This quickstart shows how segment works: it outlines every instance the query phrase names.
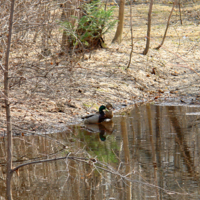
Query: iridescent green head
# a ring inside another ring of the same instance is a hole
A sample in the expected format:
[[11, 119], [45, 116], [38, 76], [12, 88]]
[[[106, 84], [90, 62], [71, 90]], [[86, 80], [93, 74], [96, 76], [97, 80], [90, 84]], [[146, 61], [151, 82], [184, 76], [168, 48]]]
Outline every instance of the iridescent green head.
[[106, 109], [107, 108], [103, 105], [102, 104], [99, 108], [99, 113], [104, 112], [102, 111]]

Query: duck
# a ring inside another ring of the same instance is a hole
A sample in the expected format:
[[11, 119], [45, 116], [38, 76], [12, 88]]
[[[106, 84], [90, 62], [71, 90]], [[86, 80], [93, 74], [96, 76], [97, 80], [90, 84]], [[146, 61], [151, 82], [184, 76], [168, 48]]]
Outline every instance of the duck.
[[[88, 115], [81, 118], [84, 119], [84, 123], [87, 124], [97, 124], [102, 122], [107, 119], [112, 119], [113, 115], [113, 110], [112, 112], [113, 107], [109, 102], [106, 106], [102, 105], [99, 108], [99, 113]], [[104, 111], [106, 108], [107, 110], [104, 113]]]

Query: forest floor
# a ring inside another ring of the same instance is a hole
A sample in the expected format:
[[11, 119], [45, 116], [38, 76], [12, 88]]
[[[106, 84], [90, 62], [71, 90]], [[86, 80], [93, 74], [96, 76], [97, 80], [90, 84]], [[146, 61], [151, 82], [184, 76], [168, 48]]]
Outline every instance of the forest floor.
[[[182, 11], [182, 26], [180, 23], [180, 17], [177, 7], [172, 16], [166, 39], [160, 50], [153, 49], [160, 44], [166, 27], [166, 24], [172, 5], [167, 5], [155, 4], [153, 8], [152, 19], [152, 23], [151, 42], [149, 51], [147, 55], [142, 55], [146, 42], [148, 4], [133, 5], [133, 49], [132, 60], [129, 69], [126, 68], [129, 62], [131, 49], [130, 20], [129, 5], [125, 9], [125, 21], [123, 35], [123, 40], [121, 44], [115, 44], [111, 43], [115, 33], [115, 29], [105, 36], [105, 40], [107, 44], [107, 48], [93, 51], [91, 55], [86, 54], [83, 60], [76, 62], [73, 67], [68, 67], [68, 64], [62, 57], [56, 58], [56, 63], [52, 63], [51, 59], [48, 61], [41, 61], [37, 69], [33, 72], [29, 68], [23, 69], [23, 72], [29, 73], [29, 78], [14, 86], [10, 94], [12, 102], [11, 107], [13, 126], [15, 133], [29, 133], [37, 131], [52, 130], [63, 128], [68, 124], [80, 123], [81, 116], [96, 111], [100, 105], [110, 102], [116, 108], [115, 113], [120, 112], [124, 109], [143, 102], [173, 101], [187, 103], [200, 103], [200, 26], [199, 11], [200, 6], [193, 7], [189, 6], [185, 6]], [[5, 129], [5, 110], [2, 105], [0, 112], [0, 119], [2, 123], [2, 134]], [[48, 69], [48, 76], [40, 81], [39, 77], [30, 79], [30, 72], [32, 75], [45, 73]], [[22, 73], [20, 70], [18, 74]]]

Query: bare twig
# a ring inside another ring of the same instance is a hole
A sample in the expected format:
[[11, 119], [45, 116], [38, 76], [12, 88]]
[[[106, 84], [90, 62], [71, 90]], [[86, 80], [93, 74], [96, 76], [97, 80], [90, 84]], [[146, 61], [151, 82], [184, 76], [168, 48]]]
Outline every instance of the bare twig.
[[78, 157], [74, 157], [74, 156], [69, 157], [69, 153], [67, 156], [63, 157], [56, 158], [50, 159], [40, 160], [26, 163], [19, 165], [11, 170], [12, 173], [22, 167], [29, 165], [41, 163], [47, 162], [60, 160], [65, 159], [69, 159], [78, 161], [85, 162], [89, 160], [90, 160], [90, 159]]
[[174, 0], [173, 6], [171, 10], [170, 14], [168, 18], [167, 24], [163, 38], [162, 42], [161, 43], [158, 47], [154, 48], [157, 50], [161, 49], [160, 48], [163, 44], [167, 34], [167, 29], [168, 31], [170, 21], [174, 8], [176, 4], [176, 1], [178, 0]]

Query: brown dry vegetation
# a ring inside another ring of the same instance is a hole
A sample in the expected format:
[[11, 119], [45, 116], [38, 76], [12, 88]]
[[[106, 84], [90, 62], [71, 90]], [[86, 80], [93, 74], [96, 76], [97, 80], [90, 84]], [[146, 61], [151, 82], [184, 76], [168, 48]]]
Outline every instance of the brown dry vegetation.
[[[152, 19], [151, 48], [147, 56], [142, 55], [145, 45], [145, 40], [147, 25], [148, 4], [137, 4], [133, 5], [133, 30], [134, 42], [132, 60], [129, 70], [125, 70], [127, 66], [131, 49], [130, 30], [130, 22], [129, 5], [125, 9], [125, 23], [123, 37], [123, 42], [120, 44], [111, 44], [115, 31], [114, 29], [104, 37], [107, 44], [107, 48], [93, 51], [91, 56], [86, 53], [83, 59], [79, 60], [79, 58], [63, 56], [59, 55], [59, 42], [54, 37], [58, 32], [49, 33], [52, 37], [47, 43], [51, 43], [51, 54], [41, 55], [41, 38], [37, 38], [36, 42], [31, 41], [24, 36], [24, 40], [19, 40], [16, 42], [17, 33], [13, 38], [14, 43], [12, 44], [10, 67], [11, 85], [10, 98], [12, 105], [11, 109], [14, 133], [31, 133], [32, 131], [64, 128], [66, 124], [78, 122], [80, 117], [86, 113], [98, 108], [102, 103], [109, 102], [116, 106], [134, 104], [138, 102], [165, 100], [172, 98], [186, 96], [192, 96], [192, 98], [199, 98], [200, 76], [200, 72], [199, 68], [200, 62], [200, 30], [199, 26], [200, 22], [199, 15], [200, 4], [195, 4], [183, 5], [182, 15], [183, 25], [180, 25], [178, 8], [176, 8], [171, 19], [170, 27], [164, 44], [159, 51], [153, 49], [160, 44], [165, 28], [167, 19], [171, 9], [172, 4], [155, 4], [153, 7]], [[5, 129], [5, 114], [2, 100], [0, 110], [0, 133], [4, 133]], [[3, 74], [1, 70], [0, 90], [3, 91]], [[34, 38], [34, 34], [26, 33], [28, 38]], [[56, 15], [57, 10], [51, 11]], [[118, 11], [116, 7], [116, 17]], [[55, 17], [55, 21], [60, 18]], [[52, 21], [51, 26], [55, 25]]]

